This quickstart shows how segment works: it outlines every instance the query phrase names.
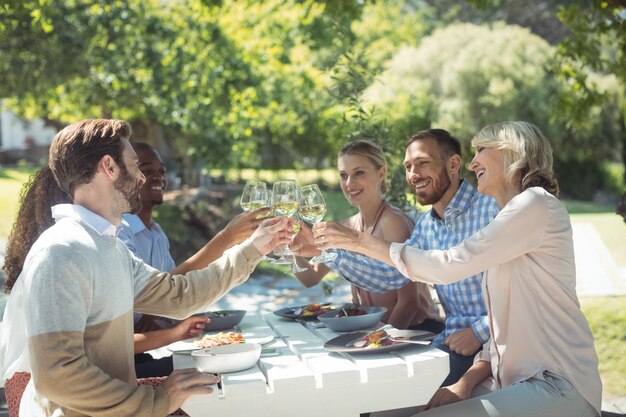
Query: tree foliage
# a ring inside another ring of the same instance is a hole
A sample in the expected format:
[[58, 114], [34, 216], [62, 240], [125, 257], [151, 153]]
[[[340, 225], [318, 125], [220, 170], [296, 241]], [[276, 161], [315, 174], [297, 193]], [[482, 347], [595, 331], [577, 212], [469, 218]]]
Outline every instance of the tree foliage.
[[[609, 121], [614, 120], [615, 104], [608, 103], [597, 108], [597, 118], [589, 130], [602, 136], [605, 141], [598, 143], [595, 139], [566, 127], [555, 115], [554, 109], [565, 85], [547, 69], [556, 49], [527, 29], [499, 23], [486, 26], [463, 24], [450, 25], [423, 39], [418, 47], [407, 47], [398, 52], [387, 69], [366, 92], [369, 105], [377, 107], [380, 113], [394, 128], [394, 134], [400, 141], [419, 130], [430, 126], [445, 128], [460, 138], [465, 145], [465, 151], [469, 153], [469, 139], [485, 125], [505, 120], [526, 120], [539, 126], [550, 138], [554, 147], [559, 177], [565, 178], [563, 190], [571, 195], [588, 198], [592, 197], [595, 190], [604, 187], [601, 164], [604, 159], [615, 159], [615, 150], [619, 143], [619, 127]], [[583, 181], [578, 172], [582, 163], [596, 174]], [[616, 84], [609, 78], [595, 75], [607, 87]], [[578, 178], [576, 182], [568, 181], [569, 178]]]
[[[605, 160], [626, 159], [624, 32], [624, 8], [619, 0], [584, 3], [573, 0], [467, 0], [342, 1], [320, 0], [209, 1], [205, 0], [6, 0], [0, 6], [0, 96], [10, 108], [26, 118], [42, 117], [59, 126], [85, 117], [114, 117], [130, 120], [139, 136], [162, 135], [174, 156], [189, 162], [200, 161], [213, 167], [294, 168], [334, 166], [336, 151], [345, 141], [359, 137], [373, 138], [386, 148], [392, 168], [399, 166], [406, 138], [417, 131], [437, 124], [466, 139], [487, 123], [508, 119], [525, 119], [539, 124], [555, 141], [560, 166], [598, 166]], [[392, 170], [394, 193], [403, 196], [401, 173]]]

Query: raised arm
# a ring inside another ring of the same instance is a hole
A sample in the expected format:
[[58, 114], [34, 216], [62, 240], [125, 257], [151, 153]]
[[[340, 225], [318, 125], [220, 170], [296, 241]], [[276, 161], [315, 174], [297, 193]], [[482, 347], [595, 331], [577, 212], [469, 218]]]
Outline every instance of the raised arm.
[[[344, 249], [333, 249], [329, 251], [337, 253], [337, 257], [334, 261], [327, 263], [328, 267], [355, 285], [370, 291], [379, 293], [400, 288], [411, 281], [401, 274], [395, 266], [379, 261], [377, 256], [367, 256], [351, 251], [351, 239], [358, 239], [362, 236], [378, 240], [372, 236], [364, 234], [335, 222], [318, 223], [313, 229], [316, 244], [321, 244], [327, 248], [346, 248]], [[326, 231], [328, 227], [331, 233], [320, 241], [318, 229]], [[330, 239], [337, 238], [337, 241]]]
[[233, 218], [222, 231], [216, 235], [203, 247], [196, 253], [172, 270], [172, 274], [183, 274], [190, 271], [204, 268], [212, 262], [221, 257], [226, 250], [234, 245], [242, 242], [252, 235], [252, 234], [261, 223], [263, 219], [258, 217], [267, 213], [270, 208], [262, 208], [255, 211], [241, 213]]
[[478, 274], [495, 265], [504, 263], [531, 250], [539, 244], [544, 232], [548, 214], [547, 200], [539, 193], [528, 190], [511, 200], [492, 222], [458, 245], [447, 250], [424, 250], [404, 244], [387, 242], [352, 230], [347, 232], [334, 222], [322, 223], [313, 228], [316, 244], [326, 247], [335, 246], [353, 250], [397, 267], [402, 274], [414, 280], [432, 283], [447, 284], [459, 281], [470, 275]]

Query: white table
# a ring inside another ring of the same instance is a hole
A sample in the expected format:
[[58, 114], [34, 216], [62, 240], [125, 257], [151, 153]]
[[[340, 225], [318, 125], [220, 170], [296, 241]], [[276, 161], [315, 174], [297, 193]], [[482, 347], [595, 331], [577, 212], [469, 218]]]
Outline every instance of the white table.
[[[386, 353], [351, 355], [343, 353], [330, 353], [323, 348], [324, 342], [339, 335], [326, 328], [317, 328], [311, 323], [288, 321], [273, 315], [259, 316], [247, 315], [241, 324], [244, 335], [246, 328], [269, 326], [278, 337], [274, 342], [264, 346], [281, 348], [282, 352], [280, 356], [261, 358], [255, 367], [244, 371], [221, 375], [222, 389], [216, 389], [211, 395], [197, 395], [190, 397], [181, 408], [192, 417], [226, 416], [309, 417], [358, 417], [360, 413], [415, 406], [426, 403], [448, 374], [449, 366], [447, 354], [429, 346], [412, 345], [404, 349]], [[193, 359], [188, 355], [174, 354], [174, 369], [193, 367]]]

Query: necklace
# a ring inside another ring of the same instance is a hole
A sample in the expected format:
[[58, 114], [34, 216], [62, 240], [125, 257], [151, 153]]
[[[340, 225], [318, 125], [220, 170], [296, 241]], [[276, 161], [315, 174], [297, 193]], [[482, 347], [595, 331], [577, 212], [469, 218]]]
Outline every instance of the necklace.
[[374, 217], [374, 220], [370, 229], [368, 233], [367, 228], [367, 227], [364, 220], [362, 215], [359, 212], [360, 222], [360, 228], [362, 232], [366, 233], [373, 234], [374, 231], [387, 205], [385, 201], [383, 200], [380, 205]]

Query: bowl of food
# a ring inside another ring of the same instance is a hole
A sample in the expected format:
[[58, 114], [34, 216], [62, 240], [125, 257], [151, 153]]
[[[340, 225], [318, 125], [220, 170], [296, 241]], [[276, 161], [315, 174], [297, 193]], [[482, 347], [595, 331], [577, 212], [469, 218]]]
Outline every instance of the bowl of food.
[[232, 328], [237, 325], [241, 322], [246, 313], [246, 310], [222, 310], [218, 311], [208, 312], [201, 314], [204, 316], [210, 318], [211, 321], [205, 325], [204, 331], [207, 332], [215, 331], [219, 331]]
[[382, 318], [387, 311], [387, 307], [375, 306], [355, 306], [349, 305], [341, 308], [331, 310], [318, 316], [318, 319], [327, 327], [336, 332], [348, 332], [356, 330], [363, 329], [376, 325]]
[[202, 372], [211, 373], [221, 373], [236, 372], [251, 368], [259, 359], [261, 352], [261, 345], [254, 343], [240, 343], [236, 344], [224, 345], [192, 351], [191, 355], [197, 369]]

